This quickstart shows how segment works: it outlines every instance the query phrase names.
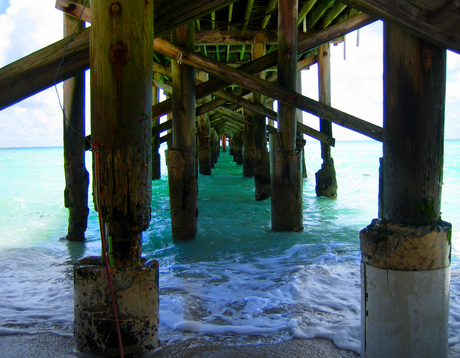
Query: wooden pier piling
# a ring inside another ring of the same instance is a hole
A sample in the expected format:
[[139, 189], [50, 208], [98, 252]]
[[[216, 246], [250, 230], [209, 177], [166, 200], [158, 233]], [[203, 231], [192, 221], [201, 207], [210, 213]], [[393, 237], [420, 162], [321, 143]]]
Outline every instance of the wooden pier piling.
[[244, 115], [250, 122], [244, 124], [243, 141], [243, 177], [254, 177], [255, 173], [255, 165], [254, 130], [254, 126], [252, 113], [248, 110], [244, 108]]
[[[315, 173], [316, 179], [316, 186], [315, 190], [317, 196], [323, 196], [332, 199], [337, 198], [337, 188], [338, 188], [334, 163], [331, 153], [331, 146], [325, 143], [321, 142], [321, 157], [323, 160], [321, 168], [318, 172]], [[330, 106], [331, 104], [331, 80], [330, 57], [330, 52], [329, 43], [321, 45], [318, 49], [318, 65], [319, 101]], [[332, 137], [332, 122], [320, 118], [320, 132]]]
[[446, 50], [385, 23], [384, 38], [384, 152], [382, 177], [383, 201], [381, 205], [383, 218], [375, 220], [360, 233], [363, 260], [362, 267], [362, 357], [448, 357], [449, 286], [450, 278], [451, 224], [442, 221], [440, 216], [443, 162], [444, 112], [446, 77]]
[[[66, 186], [64, 191], [65, 207], [69, 209], [68, 231], [65, 239], [72, 241], [81, 241], [85, 240], [85, 233], [87, 226], [87, 220], [89, 212], [88, 205], [88, 197], [89, 175], [86, 169], [85, 162], [85, 150], [86, 146], [85, 131], [85, 70], [82, 71], [64, 82], [64, 113], [63, 117], [64, 143], [64, 167]], [[76, 31], [77, 33], [85, 29], [85, 23], [64, 13], [64, 37], [69, 36]]]
[[[254, 127], [254, 139], [255, 161], [254, 175], [255, 179], [255, 200], [263, 200], [267, 199], [271, 196], [270, 175], [270, 159], [267, 147], [267, 135], [266, 116], [259, 112], [253, 112], [252, 115]], [[253, 46], [253, 60], [261, 57], [266, 54], [265, 43], [255, 43]], [[252, 95], [252, 100], [255, 104], [262, 105], [264, 104], [264, 96], [254, 91]], [[259, 77], [265, 79], [264, 72], [259, 73]]]
[[[271, 207], [272, 229], [276, 231], [303, 231], [302, 212], [302, 186], [300, 152], [296, 150], [297, 126], [296, 108], [288, 104], [279, 102], [278, 115], [278, 133], [273, 136], [273, 146], [270, 150], [271, 160]], [[296, 91], [297, 67], [297, 34], [298, 0], [287, 0], [280, 3], [278, 25], [279, 29], [278, 40], [278, 84], [291, 91]]]
[[[173, 102], [173, 111], [172, 144], [168, 151], [168, 172], [170, 196], [172, 237], [176, 239], [191, 239], [196, 235], [198, 222], [197, 191], [196, 131], [195, 112], [196, 105], [195, 100], [195, 69], [182, 63], [181, 58], [172, 60], [173, 88], [172, 98]], [[172, 32], [173, 43], [194, 50], [195, 27], [193, 22], [182, 26]]]
[[[159, 152], [160, 144], [160, 138], [159, 133], [152, 134], [152, 180], [159, 179], [161, 178], [161, 156]], [[154, 105], [159, 102], [159, 89], [156, 87], [152, 87], [152, 104]], [[152, 121], [152, 127], [159, 126], [159, 118], [153, 118]]]
[[[147, 230], [150, 222], [151, 187], [152, 80], [153, 36], [153, 2], [134, 3], [129, 0], [110, 1], [101, 0], [91, 3], [92, 28], [91, 33], [91, 92], [94, 192], [103, 231], [107, 232], [109, 243], [109, 259], [111, 268], [107, 270], [100, 264], [101, 258], [82, 260], [75, 267], [75, 328], [74, 333], [77, 349], [86, 353], [101, 356], [120, 356], [119, 342], [117, 338], [116, 315], [112, 308], [111, 292], [106, 271], [110, 272], [113, 294], [116, 300], [123, 351], [128, 355], [141, 357], [149, 354], [159, 347], [158, 336], [158, 263], [145, 264], [141, 257], [143, 232]], [[142, 309], [139, 308], [138, 302], [142, 302]]]

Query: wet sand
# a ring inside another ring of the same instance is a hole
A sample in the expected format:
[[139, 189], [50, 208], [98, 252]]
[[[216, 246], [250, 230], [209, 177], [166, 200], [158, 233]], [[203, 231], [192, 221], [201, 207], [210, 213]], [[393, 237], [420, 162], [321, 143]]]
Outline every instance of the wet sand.
[[[339, 349], [330, 341], [326, 339], [293, 339], [277, 344], [265, 344], [241, 346], [226, 346], [224, 341], [220, 344], [209, 344], [204, 341], [194, 341], [176, 342], [163, 347], [148, 357], [151, 358], [271, 358], [356, 358], [360, 356], [354, 352]], [[89, 356], [75, 351], [74, 342], [72, 337], [49, 334], [37, 334], [33, 335], [0, 335], [0, 358], [16, 358], [20, 357], [35, 358], [93, 358]], [[460, 358], [460, 343], [449, 347], [449, 358]]]
[[[302, 358], [308, 357], [315, 358], [352, 358], [359, 357], [357, 353], [338, 349], [331, 341], [324, 339], [293, 339], [276, 344], [271, 344], [240, 346], [226, 346], [224, 341], [220, 344], [208, 344], [204, 341], [194, 341], [176, 342], [161, 348], [149, 357], [154, 358], [222, 358], [226, 357], [239, 358]], [[34, 335], [8, 335], [0, 336], [0, 358], [16, 358], [20, 357], [37, 358], [87, 358], [92, 357], [75, 351], [73, 338], [49, 334], [38, 334]]]

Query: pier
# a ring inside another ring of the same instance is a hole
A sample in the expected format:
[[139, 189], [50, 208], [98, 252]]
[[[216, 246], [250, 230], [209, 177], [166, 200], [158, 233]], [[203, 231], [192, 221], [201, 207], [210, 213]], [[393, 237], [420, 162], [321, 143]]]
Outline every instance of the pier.
[[[371, 0], [304, 0], [193, 0], [147, 1], [136, 4], [128, 0], [110, 1], [58, 0], [55, 7], [63, 12], [65, 22], [64, 39], [0, 69], [0, 110], [64, 80], [64, 148], [66, 188], [63, 202], [69, 210], [68, 241], [84, 241], [91, 198], [100, 218], [101, 257], [86, 257], [75, 265], [75, 339], [79, 352], [104, 356], [147, 356], [160, 348], [158, 333], [159, 263], [142, 258], [142, 238], [151, 223], [152, 181], [161, 177], [160, 155], [167, 161], [172, 235], [177, 243], [195, 239], [198, 228], [199, 175], [212, 175], [221, 150], [230, 152], [245, 177], [254, 178], [254, 201], [270, 200], [271, 228], [274, 232], [300, 232], [305, 229], [302, 206], [305, 137], [320, 141], [322, 165], [315, 178], [317, 196], [341, 200], [331, 148], [335, 145], [332, 122], [383, 144], [380, 173], [379, 216], [361, 231], [362, 273], [362, 357], [447, 357], [451, 234], [451, 225], [441, 219], [446, 63], [446, 48], [460, 54], [460, 20], [452, 9], [454, 1], [438, 1], [429, 6], [422, 0], [383, 2]], [[383, 127], [331, 107], [330, 43], [340, 41], [346, 34], [380, 19], [384, 21], [384, 120]], [[318, 62], [319, 102], [303, 95], [298, 81], [299, 72]], [[84, 71], [91, 69], [91, 128], [84, 128]], [[93, 154], [93, 186], [90, 192], [84, 155], [89, 148]], [[318, 116], [320, 131], [309, 127], [300, 120], [302, 111]], [[167, 153], [159, 153], [160, 144], [167, 143]], [[159, 98], [160, 89], [167, 95], [164, 101]]]

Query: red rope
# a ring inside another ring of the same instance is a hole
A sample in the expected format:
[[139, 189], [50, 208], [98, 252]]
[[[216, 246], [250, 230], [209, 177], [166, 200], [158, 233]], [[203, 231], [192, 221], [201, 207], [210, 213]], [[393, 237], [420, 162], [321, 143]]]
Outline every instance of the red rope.
[[111, 295], [112, 305], [113, 312], [116, 326], [120, 353], [120, 358], [124, 357], [122, 340], [117, 308], [116, 301], [113, 289], [112, 282], [107, 255], [106, 237], [105, 232], [104, 226], [101, 215], [100, 192], [100, 163], [99, 152], [101, 144], [95, 141], [92, 145], [92, 149], [95, 154], [96, 179], [97, 195], [97, 206], [101, 238], [102, 246], [102, 250], [106, 272], [107, 274], [109, 289]]

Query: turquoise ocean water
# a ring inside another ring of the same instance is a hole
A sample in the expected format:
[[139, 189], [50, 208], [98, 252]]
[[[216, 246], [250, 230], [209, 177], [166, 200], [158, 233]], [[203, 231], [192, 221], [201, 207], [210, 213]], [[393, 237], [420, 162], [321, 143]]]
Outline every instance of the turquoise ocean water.
[[[275, 233], [270, 230], [270, 201], [258, 202], [254, 200], [254, 178], [242, 178], [242, 167], [235, 164], [228, 153], [222, 153], [212, 176], [199, 176], [199, 225], [197, 237], [191, 242], [176, 242], [171, 239], [167, 174], [164, 162], [162, 168], [163, 178], [152, 182], [152, 216], [150, 228], [144, 235], [144, 255], [160, 262], [160, 339], [165, 343], [193, 338], [205, 339], [208, 343], [224, 339], [229, 343], [256, 342], [277, 342], [295, 337], [304, 338], [322, 337], [331, 339], [338, 347], [360, 352], [360, 268], [359, 231], [377, 217], [378, 169], [382, 148], [380, 143], [365, 141], [361, 142], [338, 142], [333, 150], [339, 188], [337, 201], [316, 197], [314, 174], [321, 166], [319, 143], [308, 142], [306, 148], [308, 177], [304, 182], [304, 231], [300, 233]], [[71, 336], [73, 320], [73, 263], [81, 257], [100, 254], [97, 216], [91, 206], [86, 243], [72, 243], [59, 240], [67, 231], [67, 210], [63, 205], [64, 178], [62, 148], [30, 148], [24, 149], [0, 149], [0, 334], [30, 334], [46, 332]], [[453, 224], [453, 242], [449, 344], [460, 343], [460, 190], [460, 141], [445, 141], [445, 154], [442, 217]], [[87, 167], [91, 169], [91, 154], [88, 152]]]

